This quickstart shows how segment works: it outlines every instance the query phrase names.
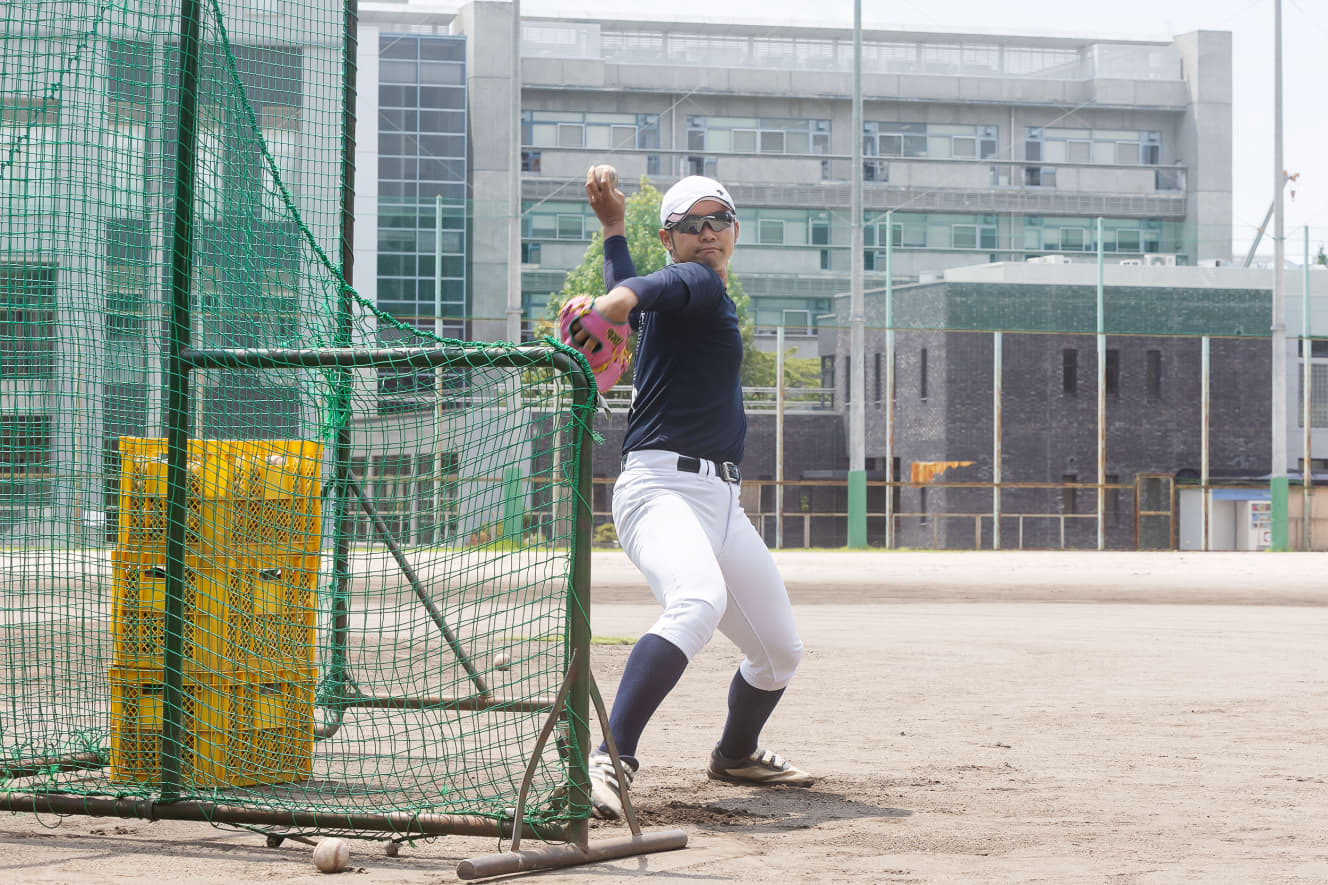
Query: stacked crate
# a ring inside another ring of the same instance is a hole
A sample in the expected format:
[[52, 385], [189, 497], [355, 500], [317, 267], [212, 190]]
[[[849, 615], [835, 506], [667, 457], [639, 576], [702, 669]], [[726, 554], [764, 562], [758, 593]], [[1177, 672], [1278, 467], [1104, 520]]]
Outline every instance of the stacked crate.
[[[313, 442], [206, 440], [189, 442], [182, 643], [183, 695], [181, 785], [197, 789], [291, 782], [309, 775], [312, 763], [316, 594], [321, 541], [320, 500], [321, 445]], [[158, 780], [163, 708], [166, 599], [166, 448], [164, 440], [121, 438], [120, 521], [117, 547], [113, 552], [113, 629], [111, 779], [121, 782], [150, 783]]]

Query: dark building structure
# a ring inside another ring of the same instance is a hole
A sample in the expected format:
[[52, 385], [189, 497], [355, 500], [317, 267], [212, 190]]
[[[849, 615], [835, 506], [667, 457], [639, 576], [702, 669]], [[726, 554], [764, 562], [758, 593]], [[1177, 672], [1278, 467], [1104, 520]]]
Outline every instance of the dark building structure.
[[[899, 287], [894, 290], [895, 368], [893, 456], [895, 477], [908, 482], [921, 465], [958, 461], [930, 482], [896, 492], [896, 546], [967, 548], [991, 547], [996, 420], [995, 377], [1000, 364], [1001, 535], [1003, 547], [1094, 547], [1097, 533], [1098, 417], [1097, 291], [1093, 266], [994, 265], [948, 272], [943, 280]], [[1270, 469], [1271, 356], [1267, 331], [1271, 294], [1246, 272], [1188, 268], [1110, 268], [1104, 292], [1105, 370], [1105, 541], [1107, 548], [1171, 547], [1172, 517], [1135, 518], [1137, 510], [1170, 512], [1173, 483], [1198, 479], [1202, 461], [1203, 341], [1209, 346], [1210, 475], [1261, 476]], [[868, 478], [884, 478], [887, 416], [884, 399], [885, 295], [877, 291], [866, 296], [866, 447]], [[823, 322], [821, 350], [839, 402], [848, 403], [848, 298], [840, 297], [833, 322]], [[869, 494], [868, 512], [883, 511], [884, 501]], [[844, 437], [847, 441], [849, 409], [839, 408]], [[877, 529], [869, 523], [869, 541], [877, 543]]]

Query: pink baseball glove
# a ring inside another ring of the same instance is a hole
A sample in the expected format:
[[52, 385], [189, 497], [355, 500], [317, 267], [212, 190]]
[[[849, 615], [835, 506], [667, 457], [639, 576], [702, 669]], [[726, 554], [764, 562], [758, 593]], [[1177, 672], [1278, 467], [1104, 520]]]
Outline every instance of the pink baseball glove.
[[[624, 323], [614, 324], [593, 308], [593, 297], [580, 295], [567, 300], [559, 312], [560, 340], [585, 355], [595, 376], [598, 390], [603, 394], [615, 385], [629, 365], [628, 341], [631, 329]], [[580, 346], [574, 342], [574, 335], [579, 331], [585, 331], [589, 336]]]

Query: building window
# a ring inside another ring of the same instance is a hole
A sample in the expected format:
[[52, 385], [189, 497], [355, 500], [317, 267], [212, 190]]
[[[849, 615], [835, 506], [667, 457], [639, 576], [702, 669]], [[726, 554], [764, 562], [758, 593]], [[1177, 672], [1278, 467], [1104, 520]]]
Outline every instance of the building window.
[[540, 264], [541, 256], [541, 244], [538, 242], [531, 242], [527, 241], [522, 243], [522, 263], [527, 264], [536, 265]]
[[1078, 482], [1077, 474], [1070, 473], [1062, 475], [1062, 513], [1068, 515], [1077, 513], [1077, 495], [1078, 489], [1072, 486]]
[[1105, 393], [1110, 396], [1115, 396], [1119, 394], [1119, 349], [1107, 349], [1105, 356]]
[[1056, 188], [1056, 169], [1051, 167], [1025, 167], [1024, 172], [1024, 182], [1026, 186]]
[[693, 156], [688, 156], [687, 161], [688, 175], [699, 175], [713, 177], [716, 175], [717, 165], [717, 161], [715, 157]]
[[1089, 245], [1088, 230], [1081, 228], [1061, 228], [1059, 248], [1070, 251], [1085, 251]]
[[557, 218], [557, 235], [559, 239], [584, 239], [584, 216], [580, 215], [560, 214]]
[[874, 401], [877, 406], [881, 406], [882, 400], [882, 354], [878, 352], [873, 355], [874, 369]]
[[584, 126], [580, 124], [561, 123], [557, 125], [557, 147], [584, 147]]
[[926, 347], [920, 350], [919, 371], [919, 385], [920, 399], [924, 400], [928, 399], [928, 355]]
[[978, 230], [976, 226], [972, 225], [952, 225], [952, 247], [957, 248], [972, 249], [977, 248], [978, 242]]
[[688, 117], [688, 149], [723, 153], [818, 154], [829, 154], [830, 119], [704, 117], [694, 114]]
[[760, 219], [758, 223], [758, 244], [775, 245], [784, 244], [784, 224], [782, 220]]
[[649, 119], [649, 115], [589, 113], [562, 111], [524, 111], [522, 115], [522, 144], [535, 147], [561, 147], [612, 150], [633, 149], [639, 147], [658, 147], [657, 123]]
[[1146, 387], [1148, 395], [1155, 398], [1161, 396], [1161, 351], [1156, 349], [1148, 349], [1146, 353]]
[[[1310, 419], [1312, 428], [1328, 428], [1328, 363], [1315, 362], [1311, 364]], [[1297, 396], [1295, 412], [1297, 416], [1298, 426], [1304, 427], [1304, 409], [1300, 406], [1304, 401], [1304, 375], [1303, 370], [1296, 372], [1299, 388]]]
[[47, 378], [55, 374], [57, 319], [56, 314], [55, 267], [48, 265], [22, 264], [0, 265], [0, 379]]
[[830, 270], [830, 251], [827, 249], [820, 249], [820, 269], [825, 270]]
[[[1118, 130], [1054, 127], [1026, 127], [1026, 159], [1057, 163], [1108, 165], [1156, 165], [1160, 163], [1161, 131], [1141, 130]], [[1035, 143], [1036, 156], [1030, 149]]]
[[539, 173], [541, 164], [541, 155], [540, 151], [526, 150], [521, 151], [521, 172]]
[[1076, 396], [1078, 379], [1077, 350], [1068, 348], [1062, 350], [1062, 391], [1065, 396]]
[[964, 124], [910, 123], [890, 121], [868, 121], [863, 124], [864, 156], [946, 159], [992, 159], [998, 154], [998, 126]]
[[49, 505], [51, 492], [52, 418], [48, 415], [26, 414], [0, 415], [0, 502], [11, 503], [19, 507]]
[[820, 382], [823, 389], [833, 390], [836, 386], [835, 369], [835, 356], [832, 354], [821, 356], [821, 375]]

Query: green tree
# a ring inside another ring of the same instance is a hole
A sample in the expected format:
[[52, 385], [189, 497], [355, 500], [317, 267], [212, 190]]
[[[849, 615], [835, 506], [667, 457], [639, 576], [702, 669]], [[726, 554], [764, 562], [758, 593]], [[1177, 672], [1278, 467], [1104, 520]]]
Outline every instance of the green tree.
[[[668, 263], [668, 256], [659, 238], [659, 215], [662, 193], [643, 176], [639, 191], [626, 197], [626, 238], [638, 275], [645, 275], [660, 269]], [[603, 290], [603, 232], [595, 232], [580, 264], [567, 273], [561, 290], [550, 295], [544, 316], [537, 331], [544, 335], [556, 335], [558, 312], [566, 301], [579, 294], [600, 294]], [[729, 272], [727, 291], [737, 309], [743, 345], [744, 359], [741, 372], [742, 384], [746, 386], [774, 386], [774, 355], [759, 352], [754, 344], [754, 329], [749, 310], [749, 301], [736, 274]], [[630, 381], [630, 370], [624, 381]]]

